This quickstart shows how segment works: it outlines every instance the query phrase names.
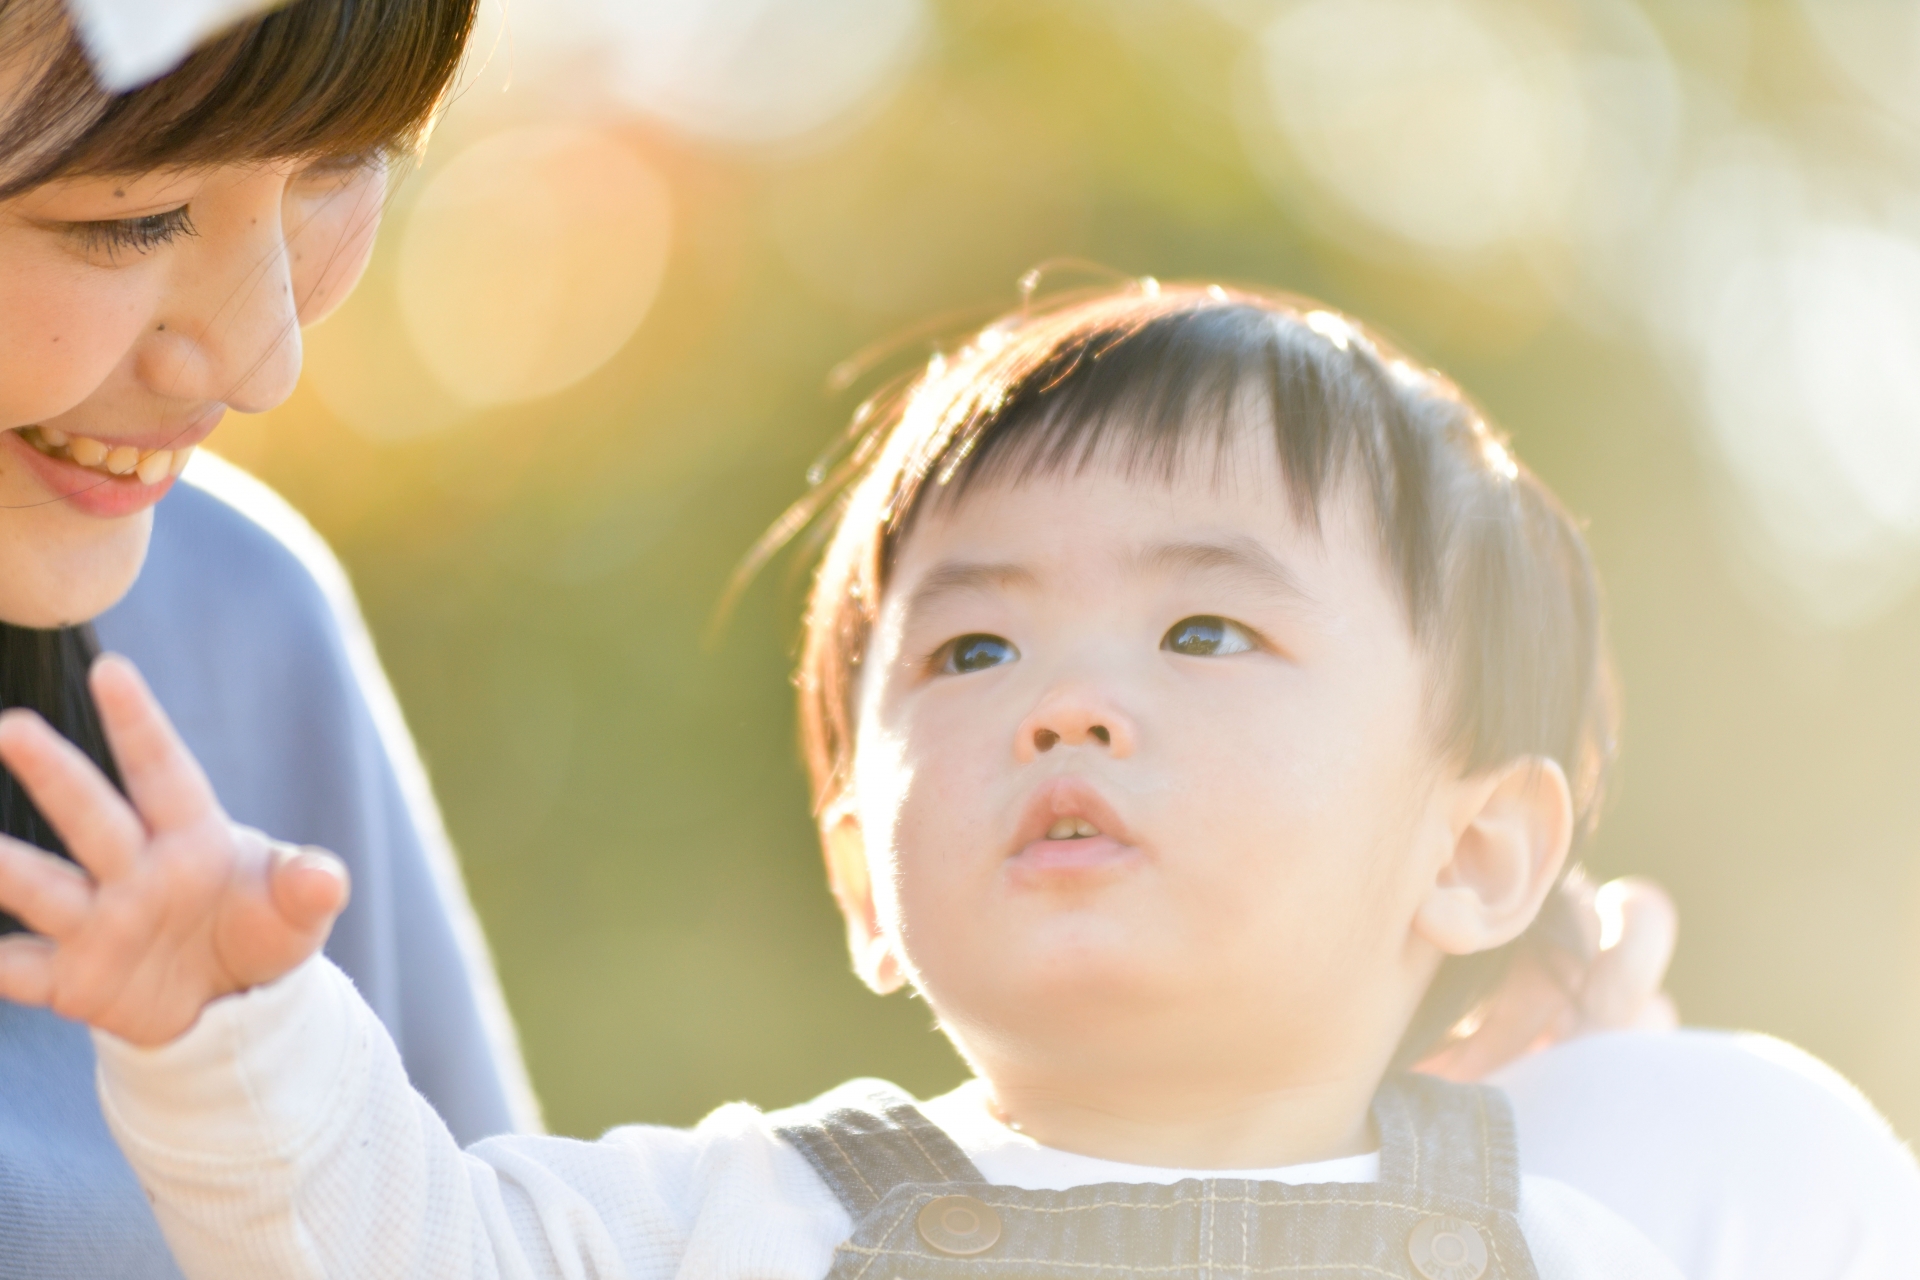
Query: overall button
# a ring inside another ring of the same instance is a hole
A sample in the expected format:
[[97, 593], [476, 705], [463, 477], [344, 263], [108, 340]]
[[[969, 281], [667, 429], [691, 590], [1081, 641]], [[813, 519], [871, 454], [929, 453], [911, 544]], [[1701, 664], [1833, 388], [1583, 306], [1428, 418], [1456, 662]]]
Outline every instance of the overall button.
[[999, 1216], [993, 1208], [972, 1196], [950, 1195], [935, 1198], [923, 1207], [916, 1220], [917, 1230], [925, 1243], [938, 1252], [953, 1256], [968, 1256], [980, 1254], [993, 1247], [1000, 1238], [1002, 1230]]
[[1414, 1228], [1408, 1239], [1408, 1252], [1413, 1265], [1426, 1280], [1478, 1280], [1488, 1270], [1489, 1254], [1483, 1235], [1474, 1225], [1452, 1217], [1438, 1216], [1426, 1219]]

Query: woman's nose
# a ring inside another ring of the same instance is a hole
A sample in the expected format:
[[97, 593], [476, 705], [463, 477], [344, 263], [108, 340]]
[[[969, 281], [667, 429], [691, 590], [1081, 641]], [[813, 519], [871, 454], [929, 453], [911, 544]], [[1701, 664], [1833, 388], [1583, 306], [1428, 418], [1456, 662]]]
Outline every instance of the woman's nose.
[[221, 210], [218, 227], [203, 227], [194, 254], [184, 256], [150, 333], [136, 355], [136, 373], [153, 392], [172, 399], [222, 402], [241, 412], [260, 412], [280, 404], [291, 394], [302, 364], [302, 344], [278, 197], [251, 210]]
[[1088, 686], [1067, 686], [1051, 690], [1017, 728], [1014, 746], [1016, 759], [1026, 764], [1045, 754], [1062, 748], [1091, 747], [1121, 759], [1133, 753], [1137, 743], [1137, 730], [1132, 718], [1119, 708], [1111, 698]]
[[136, 358], [140, 381], [157, 394], [171, 399], [220, 402], [241, 412], [257, 414], [285, 402], [297, 380], [302, 361], [302, 340], [290, 306], [257, 305], [236, 307], [232, 312], [199, 324], [178, 316], [170, 322], [160, 322]]

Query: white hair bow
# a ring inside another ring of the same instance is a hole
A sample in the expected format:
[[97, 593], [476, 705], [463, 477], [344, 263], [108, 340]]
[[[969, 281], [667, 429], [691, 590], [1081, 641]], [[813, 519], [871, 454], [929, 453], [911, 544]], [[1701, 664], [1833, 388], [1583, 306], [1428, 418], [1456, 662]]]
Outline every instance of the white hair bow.
[[254, 13], [277, 7], [287, 0], [65, 0], [73, 21], [102, 87], [115, 93], [129, 90], [171, 71], [198, 43], [227, 26]]

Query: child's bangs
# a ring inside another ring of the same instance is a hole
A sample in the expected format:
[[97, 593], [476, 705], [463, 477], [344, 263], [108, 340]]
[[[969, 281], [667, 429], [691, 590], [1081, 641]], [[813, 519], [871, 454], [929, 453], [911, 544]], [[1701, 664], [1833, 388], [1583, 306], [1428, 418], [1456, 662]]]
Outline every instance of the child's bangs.
[[[42, 52], [29, 89], [11, 104], [9, 127], [0, 130], [0, 196], [58, 177], [145, 172], [160, 168], [298, 158], [352, 157], [409, 151], [422, 139], [456, 71], [474, 18], [475, 0], [298, 0], [293, 4], [243, 24], [200, 49], [169, 75], [121, 96], [109, 96], [95, 87], [73, 38]], [[43, 138], [61, 135], [65, 144], [48, 153]]]
[[1270, 317], [1213, 310], [1161, 317], [1134, 332], [1096, 331], [1035, 368], [1020, 371], [1006, 395], [1003, 409], [975, 431], [957, 437], [933, 464], [933, 473], [947, 478], [935, 500], [958, 498], [977, 484], [990, 484], [1013, 477], [1050, 477], [1081, 472], [1098, 461], [1130, 475], [1171, 480], [1182, 465], [1203, 451], [1222, 452], [1243, 430], [1275, 419], [1267, 350], [1277, 337]]
[[[956, 502], [977, 485], [1076, 474], [1096, 465], [1116, 468], [1126, 475], [1170, 482], [1185, 465], [1211, 465], [1217, 485], [1230, 486], [1247, 455], [1237, 447], [1249, 434], [1267, 437], [1297, 518], [1316, 529], [1328, 487], [1351, 481], [1378, 526], [1386, 528], [1396, 485], [1379, 425], [1384, 389], [1370, 385], [1366, 370], [1299, 317], [1268, 307], [1213, 304], [1169, 312], [1132, 327], [1092, 327], [1033, 362], [1014, 352], [1008, 377], [988, 398], [998, 406], [955, 430], [903, 486], [908, 495], [888, 544], [897, 544], [919, 506]], [[1398, 570], [1403, 549], [1382, 546]]]

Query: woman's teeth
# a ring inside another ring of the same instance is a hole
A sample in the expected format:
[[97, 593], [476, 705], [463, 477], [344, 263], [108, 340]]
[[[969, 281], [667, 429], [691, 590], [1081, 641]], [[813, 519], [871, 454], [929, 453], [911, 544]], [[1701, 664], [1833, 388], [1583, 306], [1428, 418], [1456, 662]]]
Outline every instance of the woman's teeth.
[[118, 477], [134, 475], [144, 484], [156, 484], [170, 475], [177, 476], [184, 470], [194, 451], [194, 446], [143, 452], [132, 445], [112, 446], [92, 438], [71, 435], [57, 429], [42, 426], [22, 429], [22, 435], [40, 451], [51, 456], [63, 457], [81, 466]]
[[1056, 820], [1047, 831], [1047, 839], [1060, 840], [1092, 837], [1100, 834], [1099, 830], [1091, 823], [1083, 819], [1063, 817]]

